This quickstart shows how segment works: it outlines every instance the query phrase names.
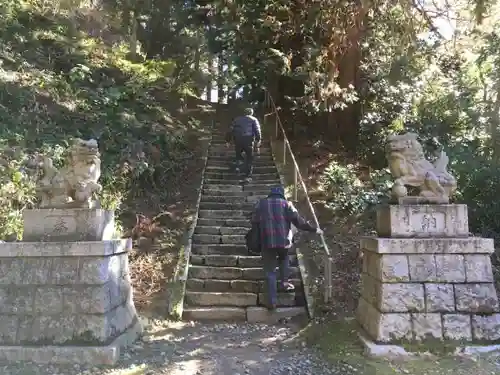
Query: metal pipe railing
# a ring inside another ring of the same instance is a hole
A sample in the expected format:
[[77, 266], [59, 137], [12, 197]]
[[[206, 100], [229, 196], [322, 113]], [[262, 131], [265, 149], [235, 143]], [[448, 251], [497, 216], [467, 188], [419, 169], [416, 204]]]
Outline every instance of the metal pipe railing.
[[[266, 114], [265, 117], [275, 114], [275, 136], [277, 140], [280, 130], [283, 137], [283, 166], [286, 166], [286, 156], [288, 151], [294, 168], [293, 193], [293, 200], [298, 201], [298, 184], [300, 184], [304, 192], [305, 198], [317, 227], [320, 227], [318, 219], [313, 206], [309, 198], [306, 186], [299, 169], [299, 167], [286, 134], [278, 113], [278, 109], [270, 93], [266, 89], [265, 96], [265, 105], [271, 109], [271, 113]], [[324, 250], [324, 272], [325, 281], [324, 300], [327, 304], [333, 297], [332, 272], [332, 256], [323, 234], [320, 235], [321, 244]]]

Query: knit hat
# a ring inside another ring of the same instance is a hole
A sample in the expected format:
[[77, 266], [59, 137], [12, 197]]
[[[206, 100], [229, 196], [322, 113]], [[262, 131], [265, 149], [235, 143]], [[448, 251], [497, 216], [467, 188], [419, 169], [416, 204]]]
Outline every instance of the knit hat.
[[278, 195], [284, 197], [285, 197], [285, 192], [283, 187], [281, 186], [275, 186], [277, 187], [272, 187], [271, 190], [270, 195]]

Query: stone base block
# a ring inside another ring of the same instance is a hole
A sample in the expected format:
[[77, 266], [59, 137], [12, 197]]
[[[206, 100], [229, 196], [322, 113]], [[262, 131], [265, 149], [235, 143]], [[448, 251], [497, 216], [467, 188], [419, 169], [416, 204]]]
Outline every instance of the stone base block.
[[99, 209], [73, 208], [65, 209], [45, 209], [23, 210], [24, 229], [23, 241], [40, 241], [44, 242], [55, 241], [66, 241], [70, 242], [79, 241], [94, 241], [109, 240], [113, 239], [115, 228], [114, 211]]
[[487, 238], [472, 237], [464, 238], [386, 238], [366, 237], [361, 240], [361, 250], [368, 252], [372, 252], [380, 254], [476, 254], [492, 254], [494, 251], [494, 243], [493, 239]]
[[449, 204], [449, 198], [430, 198], [418, 196], [405, 196], [407, 197], [402, 197], [395, 199], [397, 200], [393, 199], [392, 198], [391, 203], [396, 203], [400, 205], [409, 205], [440, 204]]
[[384, 343], [389, 343], [410, 342], [414, 341], [421, 342], [429, 339], [438, 340], [443, 340], [443, 331], [441, 314], [437, 313], [383, 313], [361, 298], [359, 304], [357, 314], [357, 320], [363, 329], [375, 342]]
[[500, 338], [500, 314], [479, 315], [468, 313], [460, 313], [455, 311], [443, 313], [432, 313], [424, 312], [416, 313], [382, 312], [361, 296], [357, 312], [357, 320], [370, 339], [378, 343], [421, 342], [440, 340], [446, 340], [456, 342], [474, 342], [478, 343], [497, 342]]
[[496, 341], [500, 340], [500, 314], [494, 314], [490, 315], [472, 315], [472, 323], [473, 339], [480, 341]]
[[143, 329], [139, 321], [136, 320], [129, 328], [108, 345], [104, 346], [37, 346], [0, 346], [0, 362], [7, 362], [16, 363], [29, 361], [39, 364], [70, 364], [93, 365], [114, 365], [119, 359], [121, 350], [129, 346], [142, 335]]
[[365, 252], [363, 258], [363, 272], [382, 282], [413, 282], [466, 283], [493, 283], [493, 273], [491, 260], [489, 254], [417, 254], [405, 255], [381, 254]]
[[407, 313], [394, 313], [386, 314], [382, 313], [363, 298], [360, 297], [357, 312], [357, 320], [360, 325], [371, 338], [378, 342], [382, 342], [387, 343], [395, 341], [397, 342], [402, 340], [405, 341], [412, 340], [413, 336], [411, 314]]
[[382, 283], [374, 279], [366, 274], [362, 274], [361, 296], [369, 303], [382, 312], [402, 313], [417, 312], [423, 312], [425, 309], [425, 302], [424, 285], [419, 283]]
[[[422, 358], [423, 354], [410, 352], [401, 346], [388, 344], [377, 344], [361, 332], [359, 332], [358, 337], [363, 345], [365, 354], [371, 357], [376, 358], [399, 359], [397, 360], [408, 359], [410, 360], [416, 357]], [[454, 355], [461, 355], [474, 356], [491, 353], [500, 353], [500, 345], [472, 345], [470, 346], [460, 346], [455, 349]]]
[[[39, 305], [34, 307], [42, 307], [44, 311], [31, 311], [31, 314], [20, 314], [15, 310], [16, 306], [10, 309], [10, 314], [0, 314], [0, 345], [28, 345], [32, 346], [47, 345], [62, 345], [66, 346], [85, 345], [105, 345], [127, 330], [137, 318], [137, 313], [129, 295], [128, 301], [104, 313], [85, 314], [77, 312], [77, 306], [73, 307], [70, 302], [66, 306], [69, 311], [49, 311], [51, 302], [47, 301], [48, 306]], [[55, 301], [55, 305], [60, 307], [62, 301]], [[96, 303], [103, 303], [98, 301], [96, 296]]]
[[[15, 258], [11, 262], [28, 263], [33, 263], [52, 260], [50, 258], [59, 258], [64, 257], [65, 259], [61, 259], [61, 263], [71, 262], [71, 259], [77, 259], [77, 257], [104, 257], [127, 252], [132, 249], [132, 239], [115, 239], [117, 240], [95, 241], [87, 241], [67, 243], [68, 242], [10, 242], [0, 243], [0, 258]], [[33, 259], [29, 261], [25, 258], [44, 258], [42, 259]], [[40, 268], [39, 272], [44, 272]]]
[[445, 205], [387, 205], [379, 207], [377, 213], [377, 233], [381, 237], [467, 237], [469, 233], [467, 210], [467, 206], [459, 204], [447, 204]]
[[446, 312], [453, 312], [475, 314], [489, 314], [500, 312], [498, 297], [493, 283], [470, 283], [466, 284], [440, 283], [382, 283], [364, 272], [361, 276], [361, 296], [368, 302], [383, 313], [411, 313], [423, 312], [427, 313]]
[[37, 243], [8, 243], [0, 244], [0, 345], [29, 345], [33, 346], [48, 345], [106, 345], [126, 330], [133, 323], [137, 316], [133, 301], [133, 294], [128, 266], [127, 240], [69, 243], [59, 242]]

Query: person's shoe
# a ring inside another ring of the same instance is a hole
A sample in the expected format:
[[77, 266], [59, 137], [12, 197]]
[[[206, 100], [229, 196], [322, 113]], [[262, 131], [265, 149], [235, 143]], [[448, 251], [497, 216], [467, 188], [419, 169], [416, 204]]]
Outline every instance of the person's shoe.
[[252, 181], [252, 177], [251, 176], [247, 176], [245, 179], [245, 183], [246, 181], [247, 183]]
[[284, 283], [280, 285], [280, 287], [281, 291], [290, 293], [295, 291], [295, 288], [293, 284], [289, 282], [284, 282]]
[[236, 167], [235, 170], [236, 173], [240, 173], [240, 168], [238, 167]]

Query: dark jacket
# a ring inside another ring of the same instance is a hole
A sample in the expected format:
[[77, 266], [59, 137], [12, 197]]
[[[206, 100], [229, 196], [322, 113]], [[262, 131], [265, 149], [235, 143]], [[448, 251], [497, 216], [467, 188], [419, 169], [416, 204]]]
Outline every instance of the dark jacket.
[[228, 142], [232, 139], [240, 139], [243, 137], [252, 137], [257, 142], [261, 142], [261, 128], [258, 119], [253, 116], [244, 115], [246, 116], [240, 116], [234, 119], [226, 136], [226, 141]]
[[292, 244], [292, 240], [293, 234], [290, 227], [292, 223], [299, 229], [311, 232], [316, 232], [316, 227], [311, 225], [300, 215], [291, 202], [287, 201], [284, 196], [276, 194], [270, 194], [268, 197], [261, 200], [257, 203], [252, 216], [252, 223], [258, 223], [260, 229], [261, 245], [263, 249], [270, 248], [290, 248]]

